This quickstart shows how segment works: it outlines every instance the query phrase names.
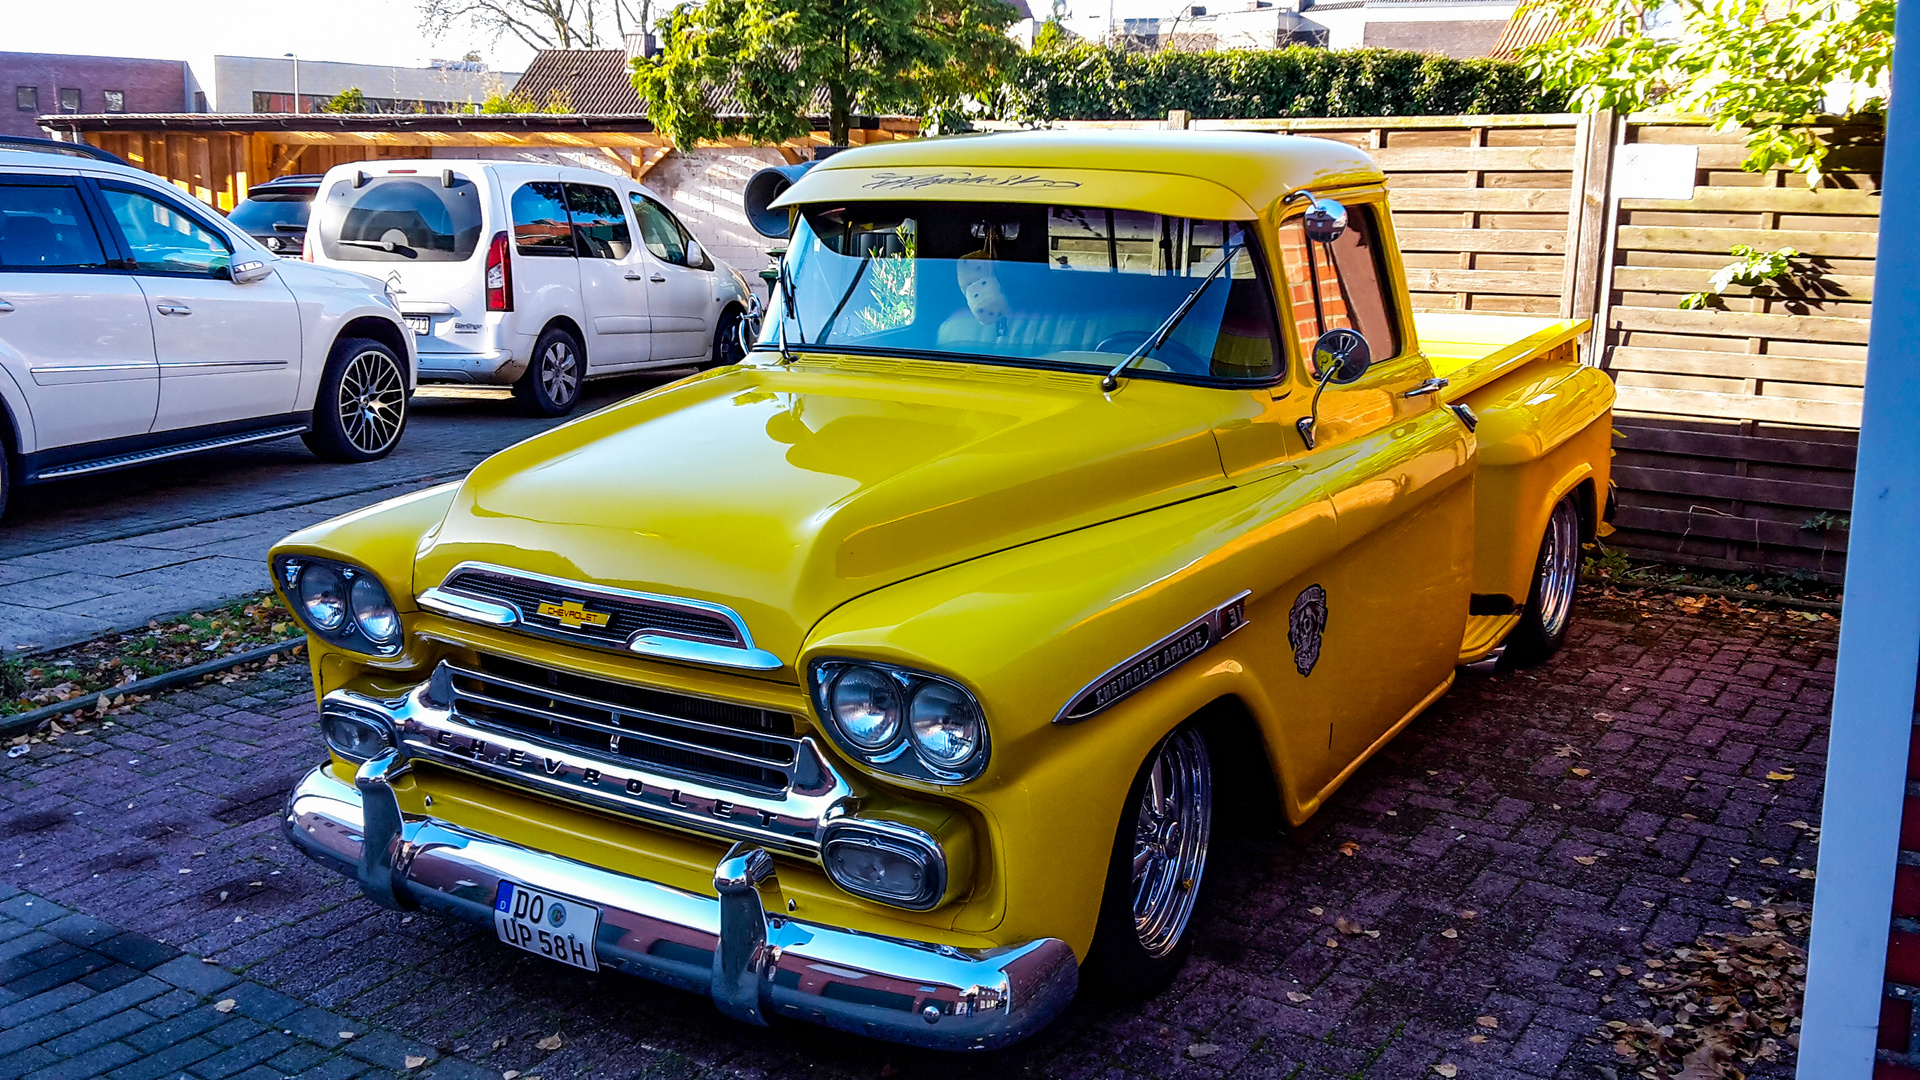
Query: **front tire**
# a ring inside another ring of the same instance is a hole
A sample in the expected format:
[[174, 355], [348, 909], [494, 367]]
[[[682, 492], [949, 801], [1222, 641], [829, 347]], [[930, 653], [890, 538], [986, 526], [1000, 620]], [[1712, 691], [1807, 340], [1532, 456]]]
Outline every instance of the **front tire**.
[[403, 363], [390, 347], [372, 339], [344, 338], [336, 342], [316, 394], [311, 428], [302, 439], [315, 455], [327, 461], [355, 463], [369, 462], [386, 456], [397, 446], [406, 425], [408, 393]]
[[707, 366], [714, 367], [737, 364], [745, 357], [745, 351], [740, 344], [739, 328], [746, 316], [744, 311], [737, 307], [728, 307], [717, 320], [713, 345], [712, 358]]
[[1089, 979], [1121, 997], [1144, 998], [1164, 989], [1184, 964], [1191, 949], [1190, 922], [1200, 900], [1213, 817], [1213, 770], [1207, 742], [1194, 723], [1183, 724], [1156, 746], [1130, 788], [1116, 838], [1095, 935], [1086, 966]]
[[513, 393], [522, 410], [530, 415], [550, 418], [563, 416], [571, 412], [578, 403], [585, 367], [584, 353], [580, 344], [570, 332], [558, 327], [550, 327], [536, 341], [532, 360], [523, 376], [513, 387]]
[[1544, 663], [1560, 649], [1571, 625], [1577, 594], [1580, 545], [1580, 518], [1574, 494], [1567, 495], [1554, 506], [1540, 548], [1530, 592], [1519, 623], [1508, 637], [1502, 659], [1505, 667], [1523, 667]]

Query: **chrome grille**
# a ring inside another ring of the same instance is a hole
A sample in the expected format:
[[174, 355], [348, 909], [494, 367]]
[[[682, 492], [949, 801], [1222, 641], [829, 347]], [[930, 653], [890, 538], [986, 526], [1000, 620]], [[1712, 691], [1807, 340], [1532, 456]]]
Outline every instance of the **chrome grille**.
[[[657, 632], [728, 644], [740, 644], [740, 633], [728, 619], [691, 606], [595, 591], [583, 585], [568, 585], [539, 578], [468, 567], [458, 570], [441, 585], [443, 590], [511, 606], [519, 612], [520, 623], [529, 628], [581, 638], [605, 645], [623, 646], [639, 632]], [[569, 604], [609, 617], [604, 627], [563, 622], [559, 617], [540, 613], [541, 605], [559, 606]]]
[[612, 682], [483, 654], [478, 670], [443, 662], [451, 681], [453, 714], [470, 725], [532, 736], [539, 741], [604, 760], [623, 762], [717, 786], [762, 793], [780, 793], [792, 786], [799, 753], [792, 715]]

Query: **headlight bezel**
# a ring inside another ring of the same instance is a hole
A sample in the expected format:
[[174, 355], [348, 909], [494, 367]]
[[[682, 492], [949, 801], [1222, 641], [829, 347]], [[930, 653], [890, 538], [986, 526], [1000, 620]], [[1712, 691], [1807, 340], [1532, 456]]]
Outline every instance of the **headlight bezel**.
[[[845, 657], [825, 657], [809, 662], [810, 695], [823, 730], [838, 749], [856, 760], [893, 775], [940, 785], [954, 785], [972, 781], [984, 771], [990, 758], [990, 723], [978, 695], [957, 679], [887, 662]], [[971, 707], [977, 731], [974, 750], [965, 758], [953, 765], [932, 759], [914, 735], [911, 714], [918, 695], [928, 686], [937, 686], [956, 694]], [[899, 703], [893, 730], [885, 742], [868, 747], [852, 737], [840, 723], [834, 705], [836, 687], [844, 676], [855, 669], [871, 669], [889, 682]]]
[[[274, 576], [297, 621], [310, 634], [336, 647], [381, 659], [391, 658], [402, 653], [405, 636], [405, 623], [391, 591], [377, 575], [361, 567], [333, 558], [303, 555], [281, 555], [274, 560]], [[301, 585], [303, 574], [310, 569], [327, 570], [339, 575], [342, 582], [342, 619], [332, 627], [322, 626], [308, 613]], [[392, 615], [395, 630], [389, 639], [376, 638], [364, 625], [354, 598], [357, 590], [368, 586], [378, 589]]]

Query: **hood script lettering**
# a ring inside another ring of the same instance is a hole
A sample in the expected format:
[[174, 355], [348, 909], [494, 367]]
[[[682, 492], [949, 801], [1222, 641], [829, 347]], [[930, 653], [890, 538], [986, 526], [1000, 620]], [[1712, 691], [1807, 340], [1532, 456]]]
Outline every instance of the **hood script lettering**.
[[911, 190], [934, 186], [1049, 188], [1076, 188], [1082, 185], [1078, 182], [1024, 174], [986, 174], [961, 170], [921, 174], [890, 172], [876, 172], [864, 186], [867, 189], [900, 189]]

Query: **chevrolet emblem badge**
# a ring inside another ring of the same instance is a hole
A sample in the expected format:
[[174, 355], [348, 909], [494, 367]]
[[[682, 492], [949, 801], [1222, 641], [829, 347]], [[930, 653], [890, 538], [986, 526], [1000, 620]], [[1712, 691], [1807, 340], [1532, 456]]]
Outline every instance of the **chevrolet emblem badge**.
[[569, 599], [559, 604], [541, 602], [536, 609], [539, 615], [559, 621], [563, 627], [576, 628], [583, 626], [604, 627], [609, 623], [611, 614], [587, 610], [581, 602]]

